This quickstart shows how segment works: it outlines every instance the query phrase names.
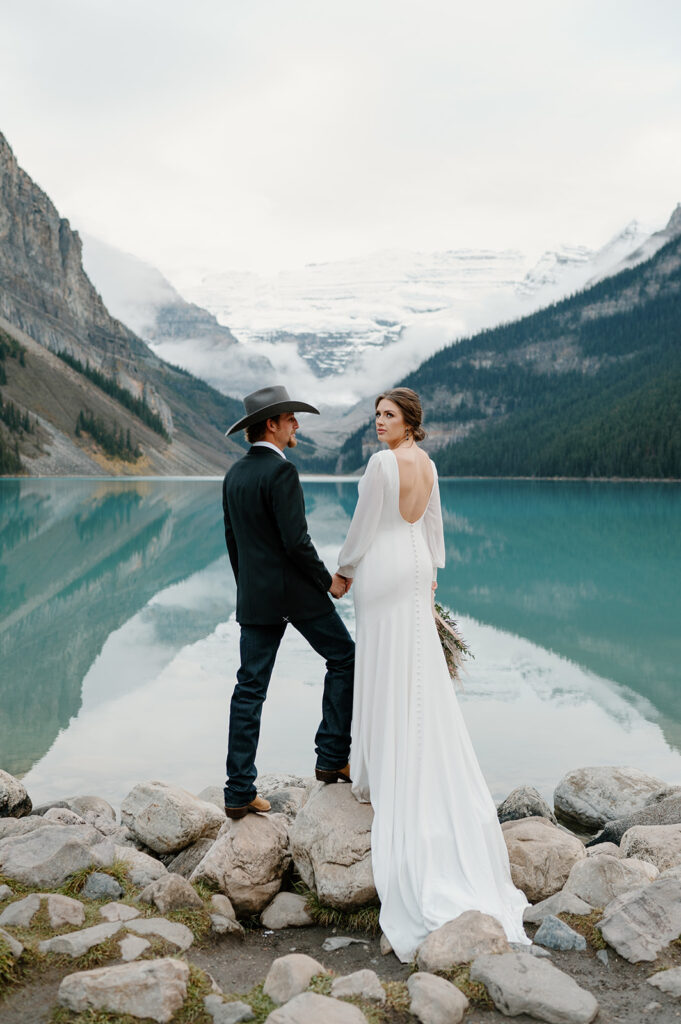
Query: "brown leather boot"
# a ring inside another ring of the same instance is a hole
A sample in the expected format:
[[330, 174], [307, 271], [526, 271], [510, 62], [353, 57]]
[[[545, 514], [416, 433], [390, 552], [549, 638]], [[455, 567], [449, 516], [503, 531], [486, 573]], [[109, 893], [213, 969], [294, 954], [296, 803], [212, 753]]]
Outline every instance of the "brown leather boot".
[[232, 819], [239, 819], [243, 817], [248, 813], [265, 813], [271, 810], [271, 804], [265, 799], [257, 795], [249, 804], [238, 807], [227, 807], [225, 804], [225, 812], [227, 816]]
[[344, 768], [331, 770], [316, 768], [315, 773], [316, 779], [327, 783], [343, 782], [341, 783], [352, 783], [350, 776], [350, 766], [348, 762]]

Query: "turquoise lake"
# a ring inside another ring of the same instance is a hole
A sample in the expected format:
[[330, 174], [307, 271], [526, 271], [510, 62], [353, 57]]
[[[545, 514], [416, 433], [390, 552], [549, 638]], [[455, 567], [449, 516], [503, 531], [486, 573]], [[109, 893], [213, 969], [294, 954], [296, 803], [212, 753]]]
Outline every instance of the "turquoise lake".
[[[0, 767], [22, 777], [35, 803], [85, 792], [104, 796], [117, 805], [135, 783], [149, 778], [175, 782], [194, 792], [223, 781], [228, 705], [238, 661], [238, 627], [234, 619], [235, 587], [224, 548], [220, 480], [109, 480], [30, 479], [0, 481]], [[681, 487], [677, 485], [569, 482], [443, 480], [441, 486], [448, 563], [439, 578], [438, 599], [452, 609], [473, 652], [459, 700], [485, 775], [496, 800], [523, 783], [535, 785], [547, 799], [564, 772], [583, 765], [626, 764], [681, 784], [681, 585]], [[313, 773], [313, 738], [320, 714], [323, 663], [289, 627], [280, 652], [264, 711], [258, 769]], [[356, 481], [305, 480], [310, 535], [328, 566], [333, 568], [356, 501]], [[352, 633], [354, 626], [351, 595], [337, 605]]]

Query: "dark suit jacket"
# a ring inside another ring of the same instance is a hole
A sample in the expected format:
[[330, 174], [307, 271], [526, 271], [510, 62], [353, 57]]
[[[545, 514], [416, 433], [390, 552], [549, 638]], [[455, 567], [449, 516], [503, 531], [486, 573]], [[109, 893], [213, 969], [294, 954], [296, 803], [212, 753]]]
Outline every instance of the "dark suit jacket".
[[237, 584], [237, 621], [244, 624], [272, 624], [318, 617], [332, 610], [333, 606], [327, 592], [333, 578], [317, 554], [308, 533], [303, 494], [296, 467], [269, 448], [252, 446], [247, 453], [228, 470], [223, 482], [223, 504], [226, 544]]

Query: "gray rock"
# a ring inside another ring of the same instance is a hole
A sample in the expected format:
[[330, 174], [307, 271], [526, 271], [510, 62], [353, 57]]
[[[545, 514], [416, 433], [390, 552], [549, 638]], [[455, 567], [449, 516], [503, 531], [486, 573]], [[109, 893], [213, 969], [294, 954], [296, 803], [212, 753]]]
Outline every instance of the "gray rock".
[[121, 822], [146, 845], [157, 853], [179, 852], [200, 838], [216, 836], [225, 820], [224, 812], [211, 803], [201, 800], [180, 787], [153, 781], [139, 784], [126, 796], [121, 806]]
[[126, 923], [127, 930], [139, 935], [155, 935], [176, 946], [182, 951], [186, 950], [193, 944], [194, 938], [193, 934], [189, 928], [180, 922], [172, 922], [162, 917], [153, 918], [137, 918]]
[[70, 925], [81, 926], [85, 921], [85, 909], [80, 901], [60, 894], [48, 894], [45, 898], [50, 926], [55, 929]]
[[309, 992], [305, 992], [290, 1000], [286, 1005], [279, 1007], [267, 1017], [265, 1024], [323, 1024], [366, 1024], [366, 1018], [359, 1008], [351, 1004]]
[[644, 806], [647, 798], [664, 786], [662, 781], [635, 768], [624, 766], [598, 766], [581, 768], [567, 773], [559, 782], [554, 792], [554, 806], [556, 814], [565, 822], [587, 830], [600, 829], [607, 822], [639, 810]]
[[268, 996], [277, 1004], [286, 1003], [294, 997], [306, 990], [312, 978], [316, 975], [326, 973], [324, 968], [319, 962], [304, 954], [293, 953], [278, 958], [274, 960], [266, 977], [263, 989], [264, 994]]
[[0, 884], [0, 902], [8, 899], [13, 896], [13, 891], [9, 886], [5, 884]]
[[100, 908], [100, 916], [108, 921], [126, 921], [131, 920], [140, 916], [140, 911], [136, 908], [129, 905], [117, 902], [112, 902]]
[[141, 1018], [149, 1018], [162, 1024], [167, 1024], [182, 1006], [186, 997], [189, 977], [189, 966], [185, 963], [172, 957], [101, 968], [69, 975], [62, 980], [58, 994], [58, 1003], [76, 1012], [92, 1009], [118, 1014], [128, 1014]]
[[81, 956], [92, 948], [100, 944], [118, 932], [122, 926], [121, 922], [108, 922], [85, 929], [54, 937], [39, 943], [38, 948], [40, 952], [49, 953], [60, 953], [67, 954], [74, 958]]
[[255, 1016], [250, 1006], [240, 1001], [225, 1002], [220, 995], [212, 994], [204, 997], [204, 1005], [213, 1020], [214, 1024], [239, 1024], [239, 1022], [252, 1020]]
[[513, 821], [504, 822], [501, 826], [508, 852], [513, 883], [522, 890], [531, 902], [538, 902], [559, 891], [564, 885], [575, 862], [586, 857], [584, 846], [579, 839], [542, 817], [532, 817]]
[[587, 945], [585, 937], [581, 935], [564, 922], [554, 915], [547, 915], [543, 920], [534, 937], [534, 943], [553, 949], [562, 950], [585, 950]]
[[180, 875], [169, 873], [146, 886], [138, 898], [143, 902], [154, 904], [163, 915], [174, 910], [186, 908], [202, 909], [203, 902], [191, 884]]
[[681, 967], [676, 967], [661, 971], [654, 974], [647, 979], [648, 983], [676, 998], [681, 998]]
[[510, 949], [503, 927], [494, 917], [477, 911], [466, 911], [451, 921], [430, 933], [417, 949], [416, 961], [420, 971], [432, 973], [449, 969], [455, 965], [469, 962], [482, 953], [502, 954]]
[[673, 878], [660, 878], [654, 882], [618, 897], [607, 906], [598, 927], [607, 943], [629, 962], [653, 961], [659, 952], [681, 933], [681, 881]]
[[407, 984], [410, 997], [410, 1012], [423, 1024], [459, 1024], [469, 1004], [468, 1000], [458, 988], [448, 981], [435, 975], [423, 972], [416, 972], [409, 977]]
[[[650, 807], [658, 804], [672, 797], [681, 796], [681, 785], [666, 785], [654, 792], [646, 799], [645, 806]], [[664, 823], [662, 822], [654, 822], [657, 823]]]
[[386, 935], [382, 933], [380, 939], [380, 951], [381, 955], [385, 956], [393, 952], [393, 948], [391, 944]]
[[32, 803], [24, 786], [20, 781], [5, 771], [0, 769], [0, 817], [10, 817], [19, 818], [30, 814], [32, 809]]
[[168, 873], [166, 867], [157, 859], [141, 851], [128, 847], [115, 846], [114, 853], [116, 859], [123, 862], [126, 868], [129, 880], [135, 885], [144, 887]]
[[0, 818], [0, 840], [8, 838], [12, 836], [19, 836], [28, 834], [39, 829], [53, 826], [54, 824], [35, 814], [30, 815], [22, 818], [6, 817], [8, 818]]
[[12, 956], [17, 959], [21, 956], [24, 950], [24, 946], [17, 940], [3, 929], [0, 927], [0, 938], [8, 947]]
[[610, 842], [618, 846], [627, 829], [639, 825], [664, 825], [681, 823], [681, 793], [677, 792], [674, 787], [666, 787], [660, 794], [669, 794], [659, 799], [655, 799], [658, 794], [654, 793], [646, 801], [642, 808], [634, 812], [607, 822], [600, 833], [588, 844], [589, 848], [596, 848], [601, 844]]
[[342, 948], [346, 948], [351, 945], [356, 944], [370, 945], [367, 941], [351, 937], [337, 936], [330, 936], [323, 941], [322, 946], [322, 950], [326, 952], [334, 952]]
[[620, 848], [612, 842], [607, 841], [596, 845], [589, 843], [586, 844], [587, 856], [590, 857], [602, 855], [606, 855], [616, 857], [620, 856]]
[[306, 901], [304, 897], [298, 894], [289, 892], [278, 892], [271, 904], [262, 912], [260, 920], [262, 925], [266, 928], [277, 930], [288, 927], [302, 927], [314, 924], [313, 920], [306, 909]]
[[338, 909], [355, 909], [377, 899], [371, 861], [371, 831], [373, 812], [370, 804], [357, 802], [349, 785], [325, 785], [321, 783], [311, 793], [307, 801], [292, 823], [290, 833], [291, 850], [296, 868], [307, 886], [315, 891], [323, 903]]
[[663, 871], [681, 865], [681, 824], [672, 824], [668, 825], [639, 825], [629, 828], [622, 838], [620, 846], [623, 856], [641, 859], [655, 865], [658, 870]]
[[562, 890], [532, 906], [526, 908], [523, 917], [524, 923], [540, 923], [548, 914], [557, 916], [562, 913], [576, 914], [582, 916], [590, 914], [593, 907], [573, 893]]
[[310, 783], [316, 780], [289, 773], [266, 773], [258, 777], [257, 784], [259, 793], [269, 800], [278, 791], [301, 788], [307, 792], [310, 787]]
[[93, 872], [88, 877], [85, 885], [82, 890], [81, 895], [86, 899], [98, 900], [102, 899], [109, 900], [115, 900], [124, 894], [124, 890], [118, 881], [111, 875], [99, 872]]
[[119, 947], [121, 954], [121, 959], [127, 963], [136, 959], [150, 947], [151, 943], [147, 940], [134, 935], [127, 935], [119, 943]]
[[170, 860], [166, 866], [169, 873], [178, 874], [185, 878], [189, 878], [202, 859], [208, 852], [211, 848], [215, 840], [211, 838], [205, 838], [198, 840], [186, 848]]
[[516, 820], [534, 816], [543, 817], [557, 824], [553, 811], [535, 788], [531, 786], [522, 786], [514, 789], [497, 808], [497, 813], [500, 823], [510, 820]]
[[223, 894], [215, 894], [211, 896], [210, 902], [211, 908], [214, 913], [236, 921], [236, 913], [228, 897]]
[[660, 873], [660, 878], [664, 878], [669, 877], [679, 879], [681, 879], [681, 864], [671, 868], [666, 869]]
[[573, 893], [595, 907], [604, 907], [621, 894], [649, 883], [657, 878], [659, 871], [654, 865], [638, 859], [603, 855], [595, 857], [588, 857], [575, 863], [562, 891]]
[[369, 969], [364, 969], [333, 979], [330, 995], [335, 998], [341, 998], [356, 997], [381, 1004], [386, 1001], [386, 993], [376, 973]]
[[600, 949], [596, 952], [596, 956], [604, 965], [608, 967], [609, 961], [608, 953], [606, 949]]
[[215, 913], [210, 915], [212, 931], [219, 935], [232, 935], [241, 938], [245, 937], [245, 931], [242, 925], [234, 918]]
[[193, 882], [204, 880], [215, 885], [229, 897], [238, 913], [254, 913], [262, 911], [281, 888], [282, 878], [290, 863], [287, 822], [284, 815], [270, 814], [250, 814], [240, 820], [226, 821], [213, 845], [189, 878]]
[[483, 955], [474, 960], [470, 973], [471, 979], [484, 984], [497, 1009], [507, 1016], [514, 1016], [525, 1013], [549, 1024], [587, 1024], [594, 1019], [598, 1011], [598, 1003], [590, 993], [583, 989], [571, 978], [547, 960], [512, 952], [499, 955]]
[[0, 871], [10, 878], [29, 886], [44, 888], [56, 888], [63, 884], [70, 875], [83, 868], [89, 867], [94, 863], [92, 847], [101, 837], [91, 826], [48, 825], [24, 835], [13, 836], [0, 840]]
[[43, 816], [45, 821], [51, 821], [59, 824], [68, 825], [84, 825], [88, 823], [80, 815], [66, 807], [59, 808], [55, 807], [50, 807]]
[[116, 813], [113, 807], [104, 799], [97, 796], [85, 795], [67, 798], [65, 802], [67, 807], [84, 817], [89, 823], [94, 823], [94, 819], [100, 817], [106, 818], [113, 822], [116, 820]]
[[534, 943], [529, 944], [517, 942], [509, 942], [512, 951], [540, 957], [551, 957], [552, 955], [549, 949], [547, 949]]
[[0, 917], [0, 926], [28, 927], [41, 905], [41, 898], [40, 894], [30, 894], [24, 898], [14, 902], [4, 909]]
[[290, 788], [277, 790], [266, 797], [270, 802], [272, 812], [284, 814], [290, 822], [293, 821], [307, 800], [307, 791], [302, 788], [292, 787]]
[[224, 791], [222, 787], [218, 786], [208, 786], [196, 795], [199, 799], [212, 804], [224, 813]]

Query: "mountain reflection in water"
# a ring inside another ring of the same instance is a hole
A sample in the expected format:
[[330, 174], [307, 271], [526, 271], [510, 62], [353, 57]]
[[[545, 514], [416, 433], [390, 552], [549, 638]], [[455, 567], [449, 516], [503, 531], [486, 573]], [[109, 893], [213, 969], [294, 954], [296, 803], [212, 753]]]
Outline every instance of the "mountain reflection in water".
[[[191, 787], [221, 781], [228, 701], [238, 658], [238, 629], [233, 621], [234, 586], [224, 547], [218, 481], [190, 480], [121, 481], [23, 480], [0, 483], [0, 767], [27, 778], [39, 800], [88, 790], [120, 798], [129, 783], [156, 776]], [[630, 763], [681, 782], [681, 709], [676, 695], [681, 644], [678, 632], [681, 489], [676, 485], [442, 480], [441, 485], [448, 564], [439, 575], [438, 599], [456, 611], [475, 650], [461, 704], [491, 788], [500, 797], [519, 782], [534, 783], [548, 796], [561, 771], [587, 763]], [[258, 768], [310, 772], [323, 669], [320, 660], [289, 629], [276, 668], [264, 716]], [[356, 482], [304, 482], [311, 535], [331, 569], [356, 502]], [[346, 599], [338, 607], [352, 630], [352, 602]]]

